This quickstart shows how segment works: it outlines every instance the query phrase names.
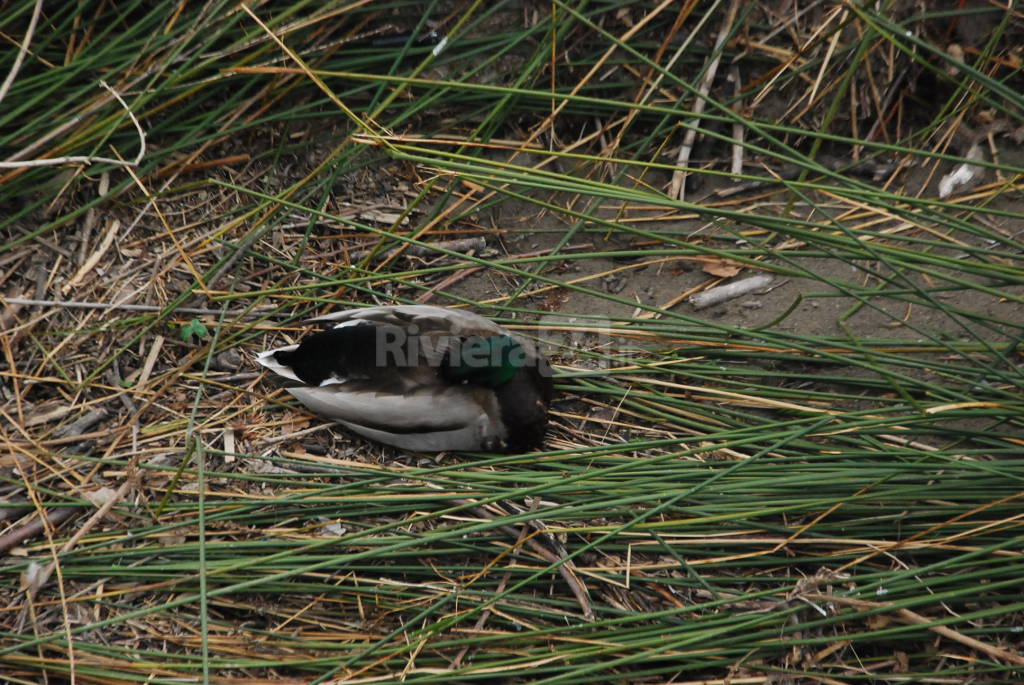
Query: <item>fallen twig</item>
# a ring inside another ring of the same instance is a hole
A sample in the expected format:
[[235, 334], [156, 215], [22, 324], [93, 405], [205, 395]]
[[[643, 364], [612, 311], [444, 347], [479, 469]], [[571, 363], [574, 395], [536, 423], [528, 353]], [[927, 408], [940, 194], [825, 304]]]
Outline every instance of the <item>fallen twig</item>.
[[67, 519], [75, 512], [80, 511], [80, 507], [60, 507], [46, 511], [42, 517], [38, 517], [18, 528], [12, 530], [0, 536], [0, 553], [5, 553], [22, 542], [38, 535], [44, 531], [46, 527], [54, 528]]
[[773, 282], [773, 275], [758, 275], [719, 286], [691, 296], [688, 301], [697, 309], [703, 309], [747, 294], [768, 286]]

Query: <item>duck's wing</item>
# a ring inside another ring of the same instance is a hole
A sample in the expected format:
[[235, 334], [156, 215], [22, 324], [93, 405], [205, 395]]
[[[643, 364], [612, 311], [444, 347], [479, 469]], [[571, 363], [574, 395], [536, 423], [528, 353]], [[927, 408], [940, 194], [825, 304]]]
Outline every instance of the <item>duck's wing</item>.
[[463, 309], [451, 309], [429, 305], [398, 305], [371, 307], [341, 311], [310, 319], [309, 322], [334, 323], [336, 327], [350, 325], [362, 321], [368, 321], [384, 326], [395, 326], [423, 337], [428, 352], [429, 363], [436, 367], [452, 340], [475, 337], [486, 338], [494, 336], [511, 336], [521, 343], [527, 356], [529, 365], [537, 367], [546, 376], [551, 376], [551, 370], [536, 344], [532, 341], [484, 317]]
[[398, 305], [371, 307], [341, 311], [310, 319], [311, 322], [334, 323], [341, 325], [353, 321], [369, 321], [381, 324], [387, 324], [408, 329], [416, 333], [445, 333], [460, 337], [509, 335], [509, 330], [484, 317], [463, 309], [451, 309], [429, 305]]
[[281, 352], [291, 352], [297, 349], [300, 345], [295, 344], [270, 350], [263, 351], [257, 354], [255, 361], [265, 367], [282, 377], [302, 384], [302, 380], [295, 373], [291, 367], [282, 363], [277, 360], [276, 353]]
[[438, 374], [438, 368], [447, 351], [451, 336], [411, 335], [405, 328], [385, 323], [357, 319], [340, 323], [333, 328], [308, 335], [300, 343], [258, 353], [256, 362], [282, 377], [298, 384], [314, 388], [332, 385], [351, 387], [363, 382], [370, 388], [381, 392], [398, 394], [419, 392], [425, 388], [444, 387], [444, 383]]

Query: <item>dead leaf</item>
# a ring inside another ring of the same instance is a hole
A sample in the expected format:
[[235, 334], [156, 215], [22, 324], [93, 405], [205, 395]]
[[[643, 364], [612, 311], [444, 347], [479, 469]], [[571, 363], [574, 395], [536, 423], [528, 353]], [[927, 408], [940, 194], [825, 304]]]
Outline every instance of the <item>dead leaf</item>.
[[27, 569], [20, 574], [20, 587], [21, 591], [28, 590], [31, 594], [35, 594], [45, 583], [49, 575], [45, 571], [45, 567], [34, 561], [29, 563]]
[[[938, 185], [939, 198], [944, 199], [952, 195], [955, 191], [964, 192], [974, 187], [980, 180], [984, 172], [983, 167], [967, 163], [959, 165], [951, 172], [942, 177]], [[984, 155], [979, 145], [975, 144], [969, 150], [965, 156], [966, 159], [974, 161], [983, 159]]]
[[870, 630], [880, 630], [885, 628], [891, 624], [892, 620], [889, 616], [882, 614], [868, 616], [865, 622]]
[[109, 503], [115, 498], [117, 493], [114, 489], [107, 487], [102, 487], [97, 490], [83, 493], [83, 496], [99, 509]]
[[724, 259], [703, 264], [702, 270], [707, 274], [722, 278], [729, 278], [738, 274], [742, 269], [744, 265], [732, 260]]
[[186, 536], [178, 534], [174, 534], [172, 535], [161, 535], [157, 537], [159, 544], [166, 547], [182, 545], [186, 543]]

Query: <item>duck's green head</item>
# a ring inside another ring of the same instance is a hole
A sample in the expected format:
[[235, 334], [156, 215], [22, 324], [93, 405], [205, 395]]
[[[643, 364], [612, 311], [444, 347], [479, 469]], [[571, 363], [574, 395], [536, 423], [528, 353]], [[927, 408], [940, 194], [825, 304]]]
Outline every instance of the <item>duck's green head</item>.
[[457, 339], [453, 348], [449, 352], [442, 367], [442, 375], [452, 382], [477, 384], [492, 388], [496, 388], [508, 382], [527, 362], [527, 355], [522, 345], [511, 336], [501, 335], [484, 338], [480, 337]]

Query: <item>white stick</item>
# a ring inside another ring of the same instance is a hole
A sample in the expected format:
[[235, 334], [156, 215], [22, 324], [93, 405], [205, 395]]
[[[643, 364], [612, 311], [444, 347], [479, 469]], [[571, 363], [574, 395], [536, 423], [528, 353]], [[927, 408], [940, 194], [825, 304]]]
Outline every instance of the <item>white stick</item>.
[[768, 286], [773, 282], [773, 275], [758, 275], [727, 284], [715, 287], [703, 292], [691, 296], [688, 301], [697, 309], [701, 309], [718, 304], [739, 297]]

